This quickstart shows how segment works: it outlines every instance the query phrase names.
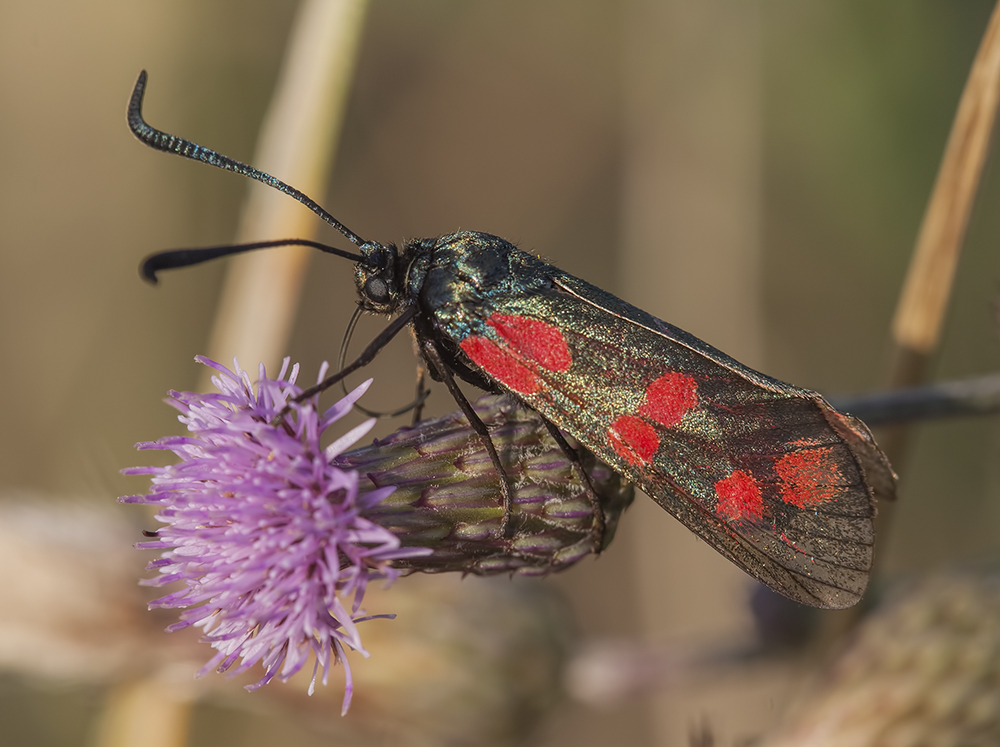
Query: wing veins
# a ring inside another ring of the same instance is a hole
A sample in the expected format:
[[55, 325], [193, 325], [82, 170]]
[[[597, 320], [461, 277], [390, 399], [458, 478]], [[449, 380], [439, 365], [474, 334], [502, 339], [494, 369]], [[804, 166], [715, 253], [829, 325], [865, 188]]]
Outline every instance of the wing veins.
[[[819, 579], [804, 572], [789, 567], [779, 558], [767, 551], [766, 546], [758, 545], [742, 533], [724, 525], [699, 502], [689, 495], [668, 475], [664, 473], [663, 477], [670, 485], [675, 494], [683, 498], [689, 506], [693, 506], [709, 524], [717, 524], [723, 529], [721, 536], [730, 537], [743, 553], [751, 557], [760, 556], [769, 560], [786, 574], [788, 581], [805, 594], [821, 603], [822, 606], [828, 606], [825, 600], [806, 587], [799, 579], [807, 579], [832, 589], [836, 589], [854, 596], [861, 596], [857, 590]], [[695, 532], [716, 549], [724, 548], [727, 555], [752, 576], [759, 579], [758, 574], [752, 570], [752, 566], [736, 556], [735, 552], [728, 547], [707, 537], [700, 532]], [[825, 559], [820, 559], [817, 563], [858, 573], [866, 573], [863, 569], [851, 568], [837, 564]], [[796, 548], [791, 548], [804, 556], [809, 557], [807, 553]]]
[[[715, 359], [704, 351], [694, 347], [685, 341], [671, 336], [660, 330], [654, 329], [640, 322], [622, 315], [577, 292], [563, 283], [559, 278], [553, 277], [552, 282], [561, 290], [588, 305], [603, 312], [607, 313], [624, 322], [650, 332], [656, 336], [681, 346], [698, 355], [726, 368], [730, 372], [736, 374], [749, 383], [755, 386], [779, 393], [785, 393], [788, 388], [797, 389], [787, 384], [783, 384], [783, 388], [776, 387], [765, 380], [770, 377], [759, 374], [764, 381], [748, 378], [742, 370], [743, 366], [733, 359], [730, 359], [740, 366], [734, 370], [728, 362], [723, 363]], [[810, 398], [803, 395], [804, 400]]]
[[[676, 506], [670, 512], [684, 524], [709, 544], [750, 574], [798, 601], [809, 601], [821, 607], [840, 607], [848, 600], [836, 598], [842, 593], [855, 601], [860, 597], [870, 568], [851, 567], [822, 556], [818, 557], [781, 540], [777, 533], [759, 529], [771, 537], [772, 542], [760, 542], [751, 534], [744, 534], [737, 526], [723, 522], [710, 508], [681, 487], [671, 474], [662, 469], [654, 476], [638, 472], [633, 476], [649, 486], [651, 497], [667, 488], [671, 496], [662, 495], [663, 507]], [[744, 366], [706, 345], [707, 350], [670, 334], [670, 328], [660, 329], [647, 322], [626, 316], [579, 292], [559, 277], [550, 277], [556, 289], [602, 314], [607, 314], [672, 345], [678, 345], [696, 358], [726, 369], [727, 373], [752, 388], [780, 395], [783, 399], [796, 400], [819, 411], [815, 413], [827, 428], [831, 428], [821, 396], [813, 392], [777, 382]], [[777, 458], [786, 454], [844, 446], [859, 473], [864, 474], [859, 458], [840, 433], [833, 429], [836, 436], [832, 442], [797, 444], [794, 450], [760, 454], [762, 458]], [[835, 542], [847, 552], [865, 552], [873, 543], [796, 530], [802, 540]], [[871, 522], [871, 516], [837, 513], [811, 509], [818, 516], [857, 522]], [[558, 373], [530, 365], [549, 390], [553, 387], [547, 380]], [[710, 442], [687, 432], [694, 448], [709, 452]], [[567, 389], [561, 392], [581, 410], [586, 403], [573, 390]], [[865, 484], [837, 482], [827, 487], [854, 492]], [[797, 563], [809, 563], [819, 575], [811, 575], [809, 567], [798, 569]], [[830, 594], [813, 590], [817, 588], [831, 590]], [[766, 481], [767, 486], [776, 485], [777, 481]], [[725, 404], [712, 403], [725, 410]]]

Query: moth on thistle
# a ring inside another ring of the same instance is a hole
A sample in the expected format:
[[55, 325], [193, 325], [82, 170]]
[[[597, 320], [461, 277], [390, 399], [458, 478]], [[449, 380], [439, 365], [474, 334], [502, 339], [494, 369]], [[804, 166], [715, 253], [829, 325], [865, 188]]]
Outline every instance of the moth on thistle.
[[[356, 360], [302, 395], [309, 398], [366, 364], [400, 331], [409, 326], [430, 376], [446, 385], [481, 438], [500, 477], [508, 520], [514, 491], [486, 428], [456, 384], [456, 376], [486, 391], [509, 394], [539, 413], [585, 483], [588, 477], [560, 429], [639, 486], [659, 504], [731, 561], [776, 591], [806, 605], [838, 609], [858, 602], [867, 584], [873, 557], [875, 497], [893, 498], [896, 476], [864, 423], [833, 408], [816, 392], [795, 387], [754, 371], [693, 336], [487, 233], [463, 231], [437, 238], [409, 240], [400, 248], [362, 239], [308, 197], [274, 177], [194, 143], [150, 127], [140, 116], [147, 74], [140, 73], [127, 110], [131, 131], [146, 145], [244, 175], [282, 191], [311, 209], [360, 249], [358, 254], [303, 240], [286, 240], [158, 253], [144, 261], [143, 275], [155, 283], [157, 271], [260, 248], [293, 244], [307, 245], [354, 260], [360, 308], [368, 313], [398, 315]], [[602, 547], [603, 522], [594, 490], [594, 549]]]
[[417, 422], [369, 445], [339, 454], [332, 465], [360, 474], [360, 493], [392, 487], [393, 493], [367, 510], [366, 517], [399, 537], [404, 547], [428, 547], [429, 554], [398, 559], [393, 568], [431, 573], [456, 571], [480, 575], [511, 573], [536, 576], [564, 570], [595, 550], [591, 532], [595, 519], [589, 500], [588, 489], [597, 495], [604, 524], [603, 547], [611, 543], [620, 518], [634, 498], [634, 488], [627, 480], [584, 450], [580, 454], [590, 484], [580, 482], [559, 446], [551, 440], [538, 414], [506, 395], [484, 395], [472, 404], [477, 416], [487, 425], [507, 473], [518, 488], [509, 525], [518, 529], [508, 537], [499, 530], [504, 515], [501, 491], [479, 437], [462, 411]]

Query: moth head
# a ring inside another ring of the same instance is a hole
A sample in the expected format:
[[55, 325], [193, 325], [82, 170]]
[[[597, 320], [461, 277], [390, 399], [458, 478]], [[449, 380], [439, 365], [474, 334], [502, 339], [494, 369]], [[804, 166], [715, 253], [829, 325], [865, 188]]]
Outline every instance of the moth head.
[[356, 282], [362, 305], [365, 310], [374, 313], [391, 313], [397, 309], [401, 302], [400, 287], [397, 274], [398, 252], [394, 245], [383, 245], [370, 241], [361, 247], [362, 260], [356, 265]]

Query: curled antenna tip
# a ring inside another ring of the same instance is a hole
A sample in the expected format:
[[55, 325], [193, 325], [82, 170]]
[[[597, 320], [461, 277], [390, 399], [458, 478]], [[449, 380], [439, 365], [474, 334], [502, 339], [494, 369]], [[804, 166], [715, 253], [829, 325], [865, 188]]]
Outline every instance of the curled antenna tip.
[[141, 263], [139, 270], [141, 278], [145, 281], [154, 286], [158, 284], [157, 269], [158, 269], [155, 262], [154, 263], [155, 255], [147, 258]]
[[141, 70], [134, 85], [131, 97], [131, 105], [134, 107], [140, 104], [142, 99], [147, 80], [147, 74], [146, 70]]
[[308, 196], [270, 175], [190, 141], [153, 128], [143, 120], [142, 106], [147, 78], [146, 70], [142, 70], [137, 79], [129, 100], [127, 115], [128, 126], [134, 135], [148, 147], [197, 161], [242, 175], [267, 185], [297, 200], [334, 228], [356, 246], [361, 247], [367, 243], [331, 215]]
[[147, 77], [146, 71], [142, 70], [137, 79], [130, 96], [127, 114], [127, 121], [130, 129], [141, 141], [143, 137], [150, 128], [146, 124], [143, 119], [141, 111]]

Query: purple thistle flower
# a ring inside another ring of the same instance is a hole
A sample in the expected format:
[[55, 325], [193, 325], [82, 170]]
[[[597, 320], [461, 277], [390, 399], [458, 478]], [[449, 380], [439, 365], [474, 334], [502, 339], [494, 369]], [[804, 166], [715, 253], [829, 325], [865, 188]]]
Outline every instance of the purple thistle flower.
[[[137, 448], [173, 451], [182, 461], [165, 467], [137, 467], [123, 473], [152, 475], [152, 487], [147, 495], [122, 497], [120, 501], [158, 506], [157, 519], [164, 523], [153, 541], [136, 544], [139, 549], [162, 549], [162, 556], [148, 565], [161, 575], [143, 583], [157, 587], [182, 581], [183, 587], [152, 602], [150, 608], [185, 608], [168, 632], [194, 625], [200, 627], [217, 653], [198, 675], [214, 669], [236, 675], [261, 662], [265, 676], [246, 689], [255, 690], [276, 676], [285, 682], [315, 656], [310, 693], [320, 668], [324, 685], [332, 663], [344, 663], [346, 684], [343, 713], [350, 707], [353, 680], [344, 654], [347, 647], [366, 656], [356, 624], [369, 619], [360, 608], [366, 588], [372, 580], [393, 581], [400, 573], [391, 563], [427, 555], [430, 549], [401, 546], [398, 536], [365, 516], [392, 492], [392, 486], [359, 495], [359, 473], [334, 466], [331, 461], [363, 436], [374, 423], [370, 420], [323, 448], [319, 442], [328, 428], [346, 413], [369, 386], [367, 381], [322, 414], [316, 410], [316, 398], [296, 404], [298, 365], [289, 372], [287, 358], [277, 379], [268, 379], [261, 365], [256, 389], [247, 374], [200, 357], [196, 360], [218, 371], [213, 381], [220, 393], [202, 394], [171, 392], [168, 402], [178, 409], [191, 435], [138, 444]], [[277, 426], [270, 423], [288, 404], [290, 409]]]

